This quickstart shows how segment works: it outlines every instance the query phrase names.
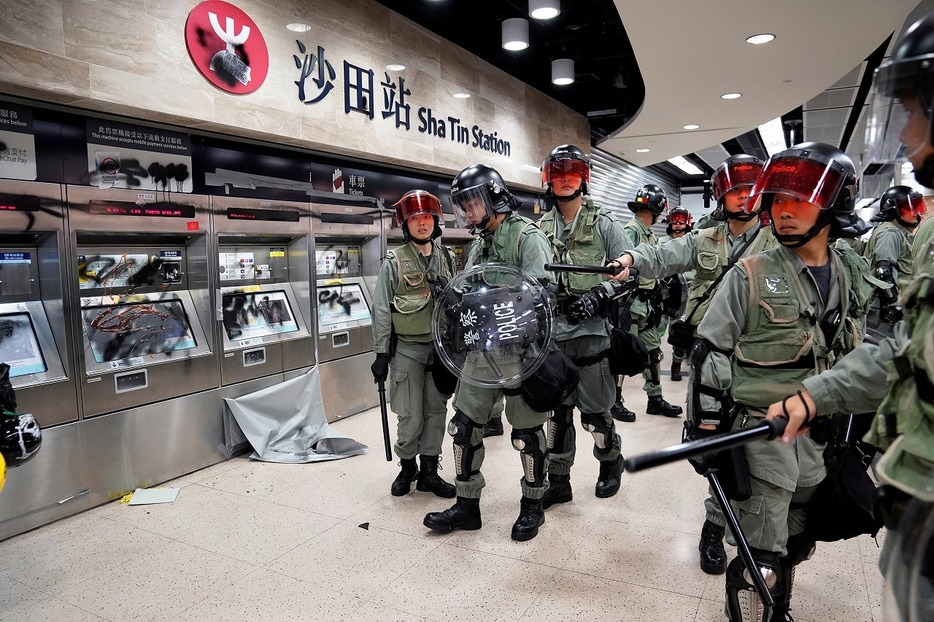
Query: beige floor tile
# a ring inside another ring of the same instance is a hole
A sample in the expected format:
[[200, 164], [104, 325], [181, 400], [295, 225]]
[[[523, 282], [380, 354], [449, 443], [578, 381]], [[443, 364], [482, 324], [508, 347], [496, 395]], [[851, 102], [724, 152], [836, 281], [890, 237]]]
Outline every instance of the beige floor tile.
[[342, 618], [342, 622], [434, 622], [428, 618], [413, 616], [412, 614], [391, 609], [372, 602], [368, 602]]
[[8, 610], [0, 605], [0, 622], [10, 621], [21, 622], [43, 622], [56, 621], [79, 622], [104, 622], [106, 619], [90, 613], [56, 598], [48, 598], [27, 606]]
[[48, 594], [13, 579], [10, 573], [0, 581], [0, 620], [5, 618], [14, 619], [16, 613], [40, 605], [51, 598]]

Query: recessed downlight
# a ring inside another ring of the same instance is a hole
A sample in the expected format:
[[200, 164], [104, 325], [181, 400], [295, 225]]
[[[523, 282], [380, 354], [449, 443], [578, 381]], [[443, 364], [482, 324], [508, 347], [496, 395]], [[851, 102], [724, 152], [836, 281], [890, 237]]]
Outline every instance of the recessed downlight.
[[286, 26], [288, 30], [295, 32], [302, 33], [311, 30], [311, 26], [308, 24], [295, 22], [297, 23], [291, 23]]
[[468, 93], [464, 92], [457, 92], [459, 93], [454, 93], [453, 96], [455, 98], [462, 99], [466, 99], [472, 96]]
[[650, 149], [646, 148], [640, 148], [636, 149], [637, 154], [638, 153], [645, 153], [650, 151]]
[[402, 64], [388, 64], [387, 66], [386, 64], [386, 69], [390, 71], [400, 71], [405, 70], [406, 66]]
[[699, 129], [700, 126], [697, 124], [685, 124], [684, 126], [683, 124], [683, 129], [688, 130], [694, 130]]
[[729, 92], [731, 93], [726, 93], [721, 95], [721, 98], [725, 100], [731, 100], [741, 98], [742, 94], [738, 92]]
[[772, 41], [776, 38], [774, 34], [770, 33], [759, 33], [746, 38], [746, 42], [750, 44], [757, 45], [767, 43]]

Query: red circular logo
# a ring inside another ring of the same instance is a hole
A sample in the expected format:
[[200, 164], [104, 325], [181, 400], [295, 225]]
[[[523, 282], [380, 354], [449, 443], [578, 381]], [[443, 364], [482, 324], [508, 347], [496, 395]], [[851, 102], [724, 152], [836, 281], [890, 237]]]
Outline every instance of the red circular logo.
[[235, 94], [246, 94], [257, 90], [263, 83], [268, 73], [269, 57], [265, 39], [254, 21], [237, 6], [218, 0], [208, 0], [195, 7], [189, 14], [185, 28], [186, 47], [193, 63], [208, 80], [222, 90]]

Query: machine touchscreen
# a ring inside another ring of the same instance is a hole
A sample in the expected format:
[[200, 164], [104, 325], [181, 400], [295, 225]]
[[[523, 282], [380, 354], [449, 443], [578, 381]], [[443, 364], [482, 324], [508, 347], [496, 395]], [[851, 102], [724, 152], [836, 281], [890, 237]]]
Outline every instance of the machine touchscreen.
[[247, 293], [238, 291], [223, 293], [223, 323], [227, 338], [231, 341], [259, 338], [297, 331], [299, 327], [294, 316], [285, 291], [273, 290]]
[[181, 301], [177, 299], [84, 307], [82, 313], [86, 334], [97, 363], [109, 362], [131, 357], [173, 352], [196, 348], [197, 344]]
[[0, 361], [7, 363], [10, 367], [10, 378], [31, 374], [46, 373], [48, 369], [39, 346], [34, 326], [28, 313], [11, 313], [9, 314], [0, 314]]
[[355, 283], [347, 283], [327, 286], [318, 286], [318, 312], [319, 324], [322, 330], [350, 321], [364, 321], [368, 322], [371, 318], [371, 313], [359, 284]]

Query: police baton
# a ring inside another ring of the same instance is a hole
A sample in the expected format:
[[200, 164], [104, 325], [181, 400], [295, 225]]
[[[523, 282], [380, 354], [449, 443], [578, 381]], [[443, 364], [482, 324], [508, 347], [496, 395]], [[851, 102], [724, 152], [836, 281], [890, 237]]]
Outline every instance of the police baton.
[[[559, 263], [547, 263], [543, 266], [546, 271], [557, 272], [571, 272], [585, 274], [605, 274], [616, 275], [623, 271], [624, 267], [580, 265]], [[634, 277], [638, 276], [638, 270], [634, 268], [630, 268], [630, 276]]]
[[380, 406], [383, 436], [386, 460], [392, 463], [391, 444], [387, 408], [385, 384], [384, 380], [379, 380], [377, 384]]

